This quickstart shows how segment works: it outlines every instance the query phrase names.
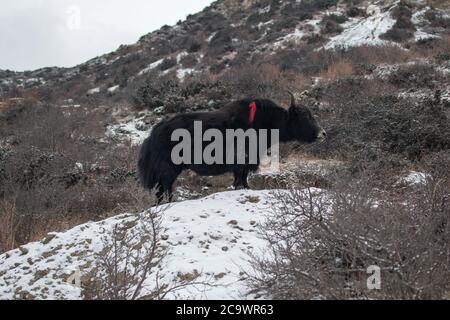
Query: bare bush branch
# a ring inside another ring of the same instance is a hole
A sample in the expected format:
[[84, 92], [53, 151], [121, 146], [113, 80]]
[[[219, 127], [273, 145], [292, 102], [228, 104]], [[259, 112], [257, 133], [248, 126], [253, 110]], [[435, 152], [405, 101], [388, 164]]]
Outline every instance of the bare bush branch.
[[[432, 179], [422, 189], [398, 196], [372, 189], [367, 179], [352, 181], [325, 193], [316, 189], [299, 190], [294, 188], [285, 194], [277, 196], [277, 202], [274, 206], [274, 213], [261, 228], [260, 233], [269, 245], [268, 253], [262, 256], [252, 256], [255, 268], [249, 275], [249, 282], [254, 291], [279, 299], [317, 298], [340, 299], [358, 298], [403, 299], [423, 299], [442, 298], [448, 290], [450, 277], [449, 266], [450, 249], [449, 240], [449, 210], [448, 176]], [[381, 290], [369, 290], [366, 284], [368, 266], [377, 265], [381, 271]]]

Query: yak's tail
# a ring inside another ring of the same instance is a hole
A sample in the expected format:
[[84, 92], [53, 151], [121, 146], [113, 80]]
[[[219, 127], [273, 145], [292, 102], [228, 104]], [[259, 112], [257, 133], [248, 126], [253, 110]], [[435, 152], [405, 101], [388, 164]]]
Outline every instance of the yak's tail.
[[154, 144], [156, 143], [155, 138], [152, 133], [144, 142], [141, 148], [138, 163], [138, 175], [139, 179], [142, 184], [146, 189], [151, 190], [157, 186], [160, 181], [160, 163], [161, 161], [157, 146]]

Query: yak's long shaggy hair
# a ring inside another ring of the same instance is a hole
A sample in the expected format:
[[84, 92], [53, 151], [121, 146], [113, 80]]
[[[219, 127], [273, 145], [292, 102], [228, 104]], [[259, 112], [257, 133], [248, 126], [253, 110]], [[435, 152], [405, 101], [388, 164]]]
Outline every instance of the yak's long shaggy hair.
[[[247, 178], [248, 172], [257, 170], [260, 158], [256, 164], [195, 164], [174, 164], [171, 158], [172, 149], [178, 142], [171, 141], [172, 132], [177, 129], [187, 129], [193, 138], [194, 121], [201, 121], [203, 131], [210, 129], [218, 129], [225, 135], [227, 129], [241, 129], [246, 130], [252, 128], [256, 130], [259, 139], [259, 129], [278, 129], [280, 141], [284, 142], [294, 140], [310, 143], [325, 137], [325, 132], [318, 124], [307, 107], [296, 105], [295, 100], [292, 94], [291, 108], [286, 109], [267, 99], [246, 99], [233, 102], [219, 110], [211, 112], [201, 112], [181, 114], [161, 122], [154, 127], [150, 135], [144, 142], [141, 149], [138, 164], [138, 171], [140, 179], [145, 188], [149, 189], [158, 188], [157, 193], [159, 200], [166, 196], [170, 198], [174, 181], [183, 170], [190, 169], [201, 175], [219, 175], [231, 171], [235, 176], [234, 188], [248, 188]], [[251, 122], [249, 106], [253, 101], [256, 105], [256, 112]], [[270, 140], [267, 146], [270, 147]], [[203, 147], [207, 146], [203, 142]]]

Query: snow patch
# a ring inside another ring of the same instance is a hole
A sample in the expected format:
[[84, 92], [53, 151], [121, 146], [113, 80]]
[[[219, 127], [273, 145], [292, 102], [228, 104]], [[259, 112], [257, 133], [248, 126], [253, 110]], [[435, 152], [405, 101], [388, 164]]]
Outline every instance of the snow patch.
[[181, 59], [189, 55], [189, 53], [185, 51], [180, 52], [179, 54], [177, 54], [176, 58], [177, 64], [180, 64]]
[[120, 85], [118, 85], [108, 88], [108, 91], [109, 93], [113, 93], [117, 91], [120, 87]]
[[286, 35], [281, 38], [280, 38], [273, 44], [273, 48], [278, 49], [284, 47], [284, 44], [287, 42], [291, 41], [300, 40], [305, 36], [305, 32], [301, 30], [297, 29], [296, 29], [291, 33]]
[[92, 95], [100, 93], [100, 91], [101, 91], [99, 87], [95, 88], [88, 90], [87, 94], [90, 95]]
[[[272, 191], [258, 191], [245, 190], [218, 193], [202, 199], [180, 202], [164, 206], [165, 210], [162, 215], [162, 222], [164, 230], [163, 245], [169, 247], [169, 253], [160, 266], [160, 284], [177, 285], [180, 281], [179, 274], [198, 274], [197, 282], [210, 282], [210, 286], [197, 285], [183, 288], [168, 295], [167, 299], [249, 299], [253, 298], [245, 284], [245, 279], [241, 271], [251, 271], [251, 266], [248, 261], [248, 253], [259, 254], [266, 244], [259, 236], [257, 228], [271, 212], [272, 202], [276, 201]], [[37, 299], [81, 299], [81, 289], [68, 283], [64, 280], [75, 270], [79, 270], [83, 276], [95, 267], [95, 253], [101, 252], [104, 247], [101, 239], [105, 232], [109, 232], [116, 226], [130, 226], [128, 230], [138, 237], [137, 241], [146, 235], [138, 234], [140, 221], [149, 213], [144, 212], [138, 215], [124, 214], [99, 222], [86, 223], [65, 232], [51, 234], [48, 240], [28, 244], [18, 249], [0, 255], [0, 299], [15, 299], [18, 291], [25, 291], [31, 294]], [[155, 286], [155, 271], [151, 273], [144, 285], [143, 295], [150, 293]], [[149, 210], [159, 210], [155, 207]]]
[[138, 75], [139, 76], [143, 75], [149, 72], [159, 66], [164, 60], [164, 58], [161, 59], [156, 61], [150, 64], [144, 69], [139, 72]]
[[401, 178], [397, 181], [398, 186], [399, 185], [408, 185], [412, 186], [419, 185], [425, 185], [427, 182], [427, 180], [430, 176], [428, 174], [420, 172], [412, 171], [406, 176]]
[[183, 81], [184, 80], [186, 76], [192, 75], [195, 71], [195, 69], [191, 68], [183, 68], [181, 69], [177, 69], [177, 78], [181, 81]]
[[367, 45], [379, 46], [388, 43], [392, 42], [380, 39], [380, 36], [392, 28], [396, 21], [396, 20], [391, 17], [390, 11], [383, 12], [376, 12], [371, 16], [367, 18], [353, 18], [343, 24], [344, 31], [340, 34], [331, 38], [329, 42], [325, 46], [326, 49], [331, 49], [339, 47], [349, 47]]
[[416, 41], [432, 38], [439, 38], [439, 36], [434, 34], [427, 33], [421, 26], [423, 26], [425, 18], [424, 19], [425, 13], [431, 8], [427, 6], [427, 7], [424, 8], [416, 12], [412, 15], [411, 22], [415, 25], [417, 30], [416, 31], [414, 35], [415, 42]]
[[217, 33], [218, 32], [213, 32], [206, 40], [207, 43], [210, 43], [211, 41]]
[[270, 12], [271, 8], [271, 7], [270, 3], [269, 5], [265, 7], [258, 10], [259, 15], [260, 14], [264, 14]]
[[262, 28], [261, 27], [269, 25], [273, 23], [275, 21], [272, 19], [266, 22], [260, 22], [257, 26], [258, 28]]
[[439, 38], [439, 36], [437, 35], [431, 34], [424, 31], [418, 28], [417, 27], [417, 31], [414, 34], [414, 40], [417, 41], [423, 40], [426, 39], [435, 38]]
[[138, 145], [142, 144], [144, 140], [148, 137], [149, 133], [148, 127], [142, 119], [136, 118], [132, 118], [130, 119], [122, 120], [122, 122], [115, 124], [111, 125], [107, 127], [106, 136], [121, 141], [129, 140], [134, 145]]
[[418, 11], [414, 12], [411, 18], [411, 22], [416, 25], [422, 23], [425, 14], [430, 8], [428, 7], [426, 7]]
[[44, 83], [46, 82], [41, 78], [29, 78], [25, 80], [25, 83], [29, 85], [45, 84]]

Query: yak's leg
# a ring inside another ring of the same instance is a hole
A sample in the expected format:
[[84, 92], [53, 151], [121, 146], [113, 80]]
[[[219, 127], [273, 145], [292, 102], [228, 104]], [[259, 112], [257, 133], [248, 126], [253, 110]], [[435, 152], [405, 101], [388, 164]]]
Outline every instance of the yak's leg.
[[249, 171], [248, 167], [244, 167], [242, 178], [242, 182], [245, 189], [249, 189], [248, 181], [248, 177]]
[[171, 184], [170, 186], [165, 183], [160, 183], [159, 185], [158, 183], [158, 188], [156, 194], [156, 196], [158, 204], [164, 202], [164, 201], [171, 202], [173, 198], [173, 193]]
[[156, 199], [158, 204], [162, 203], [166, 198], [167, 197], [167, 193], [162, 184], [160, 183], [159, 182], [157, 189], [156, 195]]
[[165, 174], [158, 185], [158, 190], [156, 195], [159, 203], [165, 200], [169, 201], [170, 203], [173, 199], [173, 192], [172, 188], [175, 181], [179, 174], [179, 173], [176, 172], [171, 170], [172, 171], [165, 172]]
[[234, 180], [233, 185], [234, 189], [238, 190], [243, 188], [242, 176], [243, 172], [243, 166], [236, 166], [233, 172], [234, 176]]
[[238, 165], [240, 166], [236, 166], [235, 170], [233, 171], [234, 175], [234, 180], [233, 187], [237, 190], [247, 188], [249, 188], [247, 181], [248, 171], [247, 167], [244, 165]]

